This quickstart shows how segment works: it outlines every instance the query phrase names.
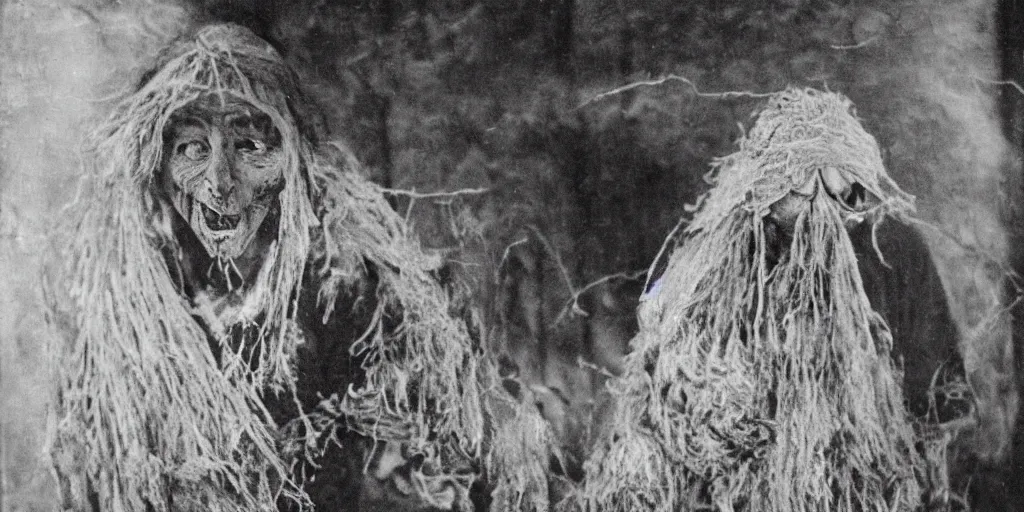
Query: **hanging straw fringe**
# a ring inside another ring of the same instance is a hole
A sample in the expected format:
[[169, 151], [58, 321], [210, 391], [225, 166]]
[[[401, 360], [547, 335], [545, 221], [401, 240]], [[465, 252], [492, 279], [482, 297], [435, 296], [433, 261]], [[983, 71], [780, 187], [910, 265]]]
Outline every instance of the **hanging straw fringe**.
[[[881, 201], [866, 216], [877, 222], [887, 215], [901, 217], [912, 211], [912, 199], [886, 175], [876, 142], [857, 122], [850, 102], [841, 95], [810, 90], [788, 90], [770, 98], [736, 153], [714, 162], [716, 184], [685, 231], [685, 240], [671, 257], [659, 289], [640, 306], [640, 334], [632, 341], [623, 376], [612, 384], [617, 403], [608, 434], [587, 464], [587, 484], [579, 501], [587, 510], [747, 510], [763, 512], [913, 510], [920, 506], [929, 464], [945, 464], [944, 460], [925, 460], [917, 450], [913, 422], [903, 405], [902, 373], [891, 360], [892, 338], [884, 321], [872, 310], [862, 284], [853, 247], [843, 225], [851, 213], [826, 193], [819, 172], [829, 166], [864, 186]], [[814, 180], [817, 190], [794, 220], [792, 243], [775, 262], [765, 228], [772, 205]]]
[[[289, 446], [315, 450], [319, 436], [334, 425], [312, 411], [299, 417], [305, 428], [277, 428], [260, 398], [263, 392], [294, 393], [293, 357], [302, 335], [295, 318], [304, 277], [308, 271], [320, 282], [319, 300], [326, 321], [341, 287], [364, 278], [368, 264], [378, 273], [380, 307], [368, 332], [352, 349], [364, 359], [365, 384], [344, 394], [335, 411], [347, 427], [373, 440], [400, 443], [424, 460], [413, 480], [422, 499], [441, 506], [440, 492], [458, 496], [445, 502], [469, 510], [469, 488], [480, 470], [464, 471], [465, 461], [481, 461], [485, 443], [499, 446], [485, 420], [484, 406], [497, 392], [493, 374], [446, 293], [431, 274], [441, 262], [424, 253], [402, 219], [389, 207], [379, 188], [356, 175], [356, 164], [347, 151], [313, 149], [319, 133], [292, 115], [304, 107], [293, 77], [270, 46], [239, 26], [222, 25], [205, 28], [167, 50], [146, 82], [119, 105], [91, 139], [91, 166], [85, 169], [83, 196], [68, 212], [70, 238], [51, 265], [52, 284], [48, 286], [52, 321], [63, 334], [51, 348], [60, 379], [53, 410], [51, 453], [75, 509], [88, 509], [93, 493], [102, 511], [187, 510], [232, 511], [275, 510], [280, 495], [307, 507], [308, 499], [290, 473]], [[197, 310], [175, 285], [164, 257], [181, 251], [166, 227], [153, 182], [161, 161], [162, 134], [173, 112], [209, 93], [236, 97], [267, 113], [281, 132], [286, 161], [277, 238], [251, 291], [257, 311], [237, 318], [237, 325], [257, 332], [252, 343], [235, 353], [228, 335], [219, 336], [221, 362], [215, 360]], [[543, 475], [546, 459], [523, 457], [518, 472]], [[526, 484], [509, 483], [509, 496], [526, 494]], [[385, 329], [381, 320], [391, 314], [398, 328]]]

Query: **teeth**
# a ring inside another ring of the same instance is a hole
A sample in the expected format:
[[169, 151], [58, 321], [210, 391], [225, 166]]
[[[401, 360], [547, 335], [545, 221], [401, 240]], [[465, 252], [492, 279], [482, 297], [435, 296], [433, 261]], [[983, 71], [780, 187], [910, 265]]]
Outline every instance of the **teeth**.
[[211, 230], [216, 231], [233, 230], [238, 224], [240, 219], [240, 215], [222, 215], [214, 211], [204, 204], [200, 203], [203, 216], [207, 225]]

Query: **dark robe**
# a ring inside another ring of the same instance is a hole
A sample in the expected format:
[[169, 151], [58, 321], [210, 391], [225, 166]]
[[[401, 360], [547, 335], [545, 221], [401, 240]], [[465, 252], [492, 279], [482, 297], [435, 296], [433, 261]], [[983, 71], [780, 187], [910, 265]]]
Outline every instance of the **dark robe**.
[[872, 246], [872, 227], [865, 223], [850, 231], [866, 293], [872, 306], [888, 323], [893, 339], [893, 358], [902, 366], [904, 373], [904, 392], [910, 412], [922, 419], [929, 413], [929, 400], [934, 398], [936, 409], [929, 421], [946, 421], [966, 414], [970, 407], [969, 397], [957, 398], [938, 391], [932, 398], [930, 390], [934, 384], [965, 382], [963, 361], [958, 347], [960, 336], [951, 314], [944, 288], [923, 237], [915, 228], [894, 220], [887, 220], [878, 225], [876, 237], [885, 264]]

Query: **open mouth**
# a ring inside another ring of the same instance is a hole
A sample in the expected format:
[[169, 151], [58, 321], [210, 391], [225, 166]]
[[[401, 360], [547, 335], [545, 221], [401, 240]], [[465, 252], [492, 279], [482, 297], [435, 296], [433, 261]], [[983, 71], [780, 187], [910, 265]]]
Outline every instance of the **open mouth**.
[[242, 215], [222, 215], [211, 209], [200, 201], [200, 206], [204, 220], [208, 228], [213, 231], [225, 231], [235, 229], [238, 225]]
[[842, 203], [849, 209], [856, 211], [861, 211], [868, 208], [868, 192], [860, 183], [854, 182], [850, 187], [849, 191], [842, 199]]

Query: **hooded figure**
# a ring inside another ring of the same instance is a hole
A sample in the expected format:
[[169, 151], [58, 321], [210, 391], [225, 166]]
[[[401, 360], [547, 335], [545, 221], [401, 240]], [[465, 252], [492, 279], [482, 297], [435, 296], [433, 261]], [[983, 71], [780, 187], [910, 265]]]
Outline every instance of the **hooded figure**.
[[350, 152], [322, 141], [323, 134], [292, 73], [271, 45], [237, 25], [212, 25], [172, 44], [92, 137], [82, 192], [68, 210], [68, 236], [50, 266], [51, 321], [62, 333], [52, 350], [58, 374], [50, 449], [67, 508], [120, 511], [166, 510], [270, 510], [316, 506], [331, 511], [359, 506], [359, 484], [374, 452], [398, 453], [405, 464], [404, 490], [423, 506], [471, 510], [470, 486], [484, 477], [496, 508], [525, 501], [546, 508], [545, 451], [520, 446], [524, 422], [538, 426], [536, 413], [508, 401], [460, 309], [460, 296], [443, 287], [435, 276], [440, 260], [424, 252], [402, 219], [389, 207], [379, 188], [360, 177]]
[[869, 302], [848, 228], [869, 240], [886, 216], [908, 220], [913, 201], [885, 173], [877, 143], [858, 123], [849, 100], [839, 94], [794, 89], [771, 96], [736, 152], [715, 162], [715, 184], [684, 231], [662, 277], [641, 301], [638, 335], [632, 340], [623, 375], [611, 383], [615, 411], [587, 466], [587, 480], [580, 501], [587, 510], [618, 511], [740, 510], [774, 512], [892, 510], [909, 511], [949, 499], [945, 452], [953, 432], [931, 427], [965, 409], [965, 387], [955, 368], [938, 368], [929, 385], [911, 381], [913, 415], [905, 406], [902, 370], [894, 358], [890, 328]]

